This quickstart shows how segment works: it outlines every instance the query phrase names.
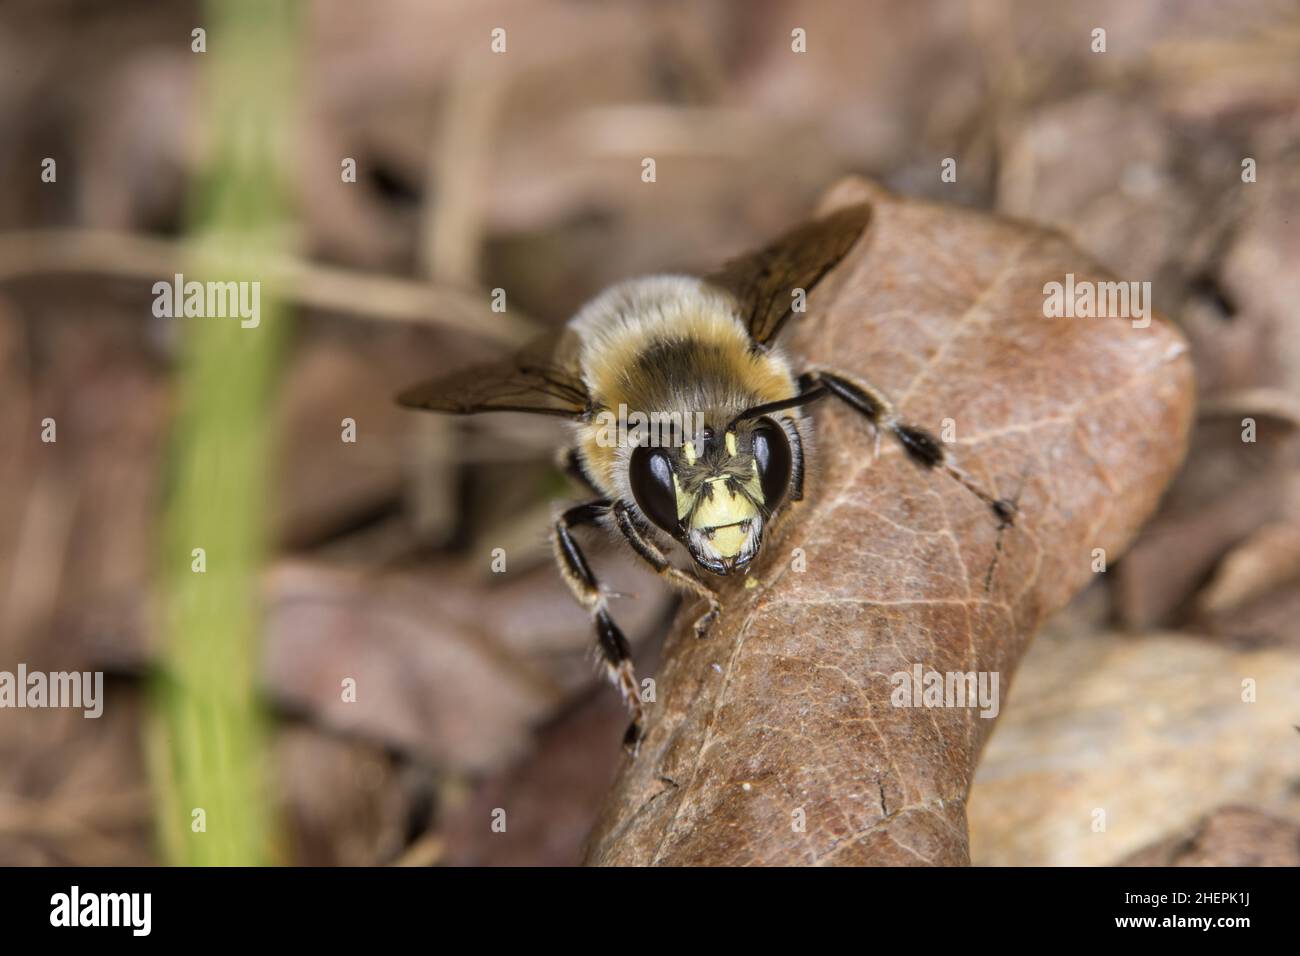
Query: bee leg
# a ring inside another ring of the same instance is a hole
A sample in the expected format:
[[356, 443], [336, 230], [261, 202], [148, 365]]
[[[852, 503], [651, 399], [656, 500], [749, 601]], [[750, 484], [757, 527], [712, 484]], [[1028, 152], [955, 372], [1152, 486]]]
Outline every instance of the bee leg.
[[1022, 472], [1017, 490], [1010, 500], [1010, 509], [1012, 517], [999, 523], [994, 554], [984, 580], [984, 590], [987, 594], [991, 589], [992, 580], [1002, 553], [1004, 532], [1014, 523], [1014, 516], [1017, 512], [1019, 500], [1024, 488], [1025, 481], [1027, 477], [1027, 470]]
[[655, 572], [678, 588], [704, 598], [708, 604], [708, 610], [694, 622], [696, 637], [703, 638], [712, 624], [719, 617], [721, 608], [716, 593], [696, 577], [672, 565], [659, 547], [638, 528], [623, 502], [615, 502], [612, 508], [616, 526], [637, 555], [653, 568]]
[[584, 555], [571, 533], [571, 529], [578, 526], [598, 524], [600, 519], [609, 512], [610, 502], [603, 498], [567, 509], [554, 524], [553, 541], [557, 560], [564, 578], [577, 600], [591, 615], [597, 632], [597, 647], [610, 680], [619, 690], [633, 718], [623, 739], [625, 748], [635, 756], [640, 743], [644, 715], [627, 640], [608, 612], [604, 594]]
[[941, 468], [989, 507], [998, 523], [999, 532], [1013, 526], [1018, 512], [1016, 499], [996, 498], [980, 486], [974, 479], [952, 462], [942, 443], [926, 430], [900, 420], [892, 404], [882, 393], [865, 383], [826, 371], [816, 370], [804, 374], [799, 381], [801, 391], [806, 392], [820, 386], [864, 415], [877, 430], [877, 441], [882, 430], [891, 434], [914, 461], [927, 468]]

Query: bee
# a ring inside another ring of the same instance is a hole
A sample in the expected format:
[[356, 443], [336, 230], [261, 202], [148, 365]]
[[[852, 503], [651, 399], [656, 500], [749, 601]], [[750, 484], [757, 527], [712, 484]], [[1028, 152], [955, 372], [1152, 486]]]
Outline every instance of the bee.
[[[871, 220], [870, 204], [858, 204], [797, 227], [755, 253], [736, 259], [704, 278], [675, 275], [646, 277], [618, 283], [580, 309], [557, 338], [506, 362], [476, 367], [409, 388], [397, 397], [403, 406], [452, 414], [511, 412], [561, 417], [571, 424], [573, 444], [561, 453], [561, 466], [596, 497], [559, 512], [551, 533], [557, 565], [575, 597], [593, 618], [600, 659], [632, 715], [623, 743], [634, 754], [642, 735], [643, 711], [626, 638], [609, 613], [607, 597], [573, 532], [597, 525], [617, 533], [656, 574], [705, 604], [694, 630], [702, 638], [722, 610], [710, 579], [747, 572], [779, 518], [804, 497], [811, 429], [805, 406], [828, 396], [848, 404], [872, 425], [877, 453], [882, 435], [898, 442], [917, 466], [946, 471], [989, 507], [1000, 532], [1014, 522], [1016, 503], [988, 494], [952, 461], [942, 443], [927, 430], [901, 420], [887, 396], [860, 377], [828, 368], [798, 368], [776, 340], [805, 298], [857, 243]], [[638, 422], [668, 423], [670, 440], [647, 440], [644, 426], [615, 437], [609, 420], [640, 416]], [[690, 563], [669, 558], [678, 547], [689, 555]]]

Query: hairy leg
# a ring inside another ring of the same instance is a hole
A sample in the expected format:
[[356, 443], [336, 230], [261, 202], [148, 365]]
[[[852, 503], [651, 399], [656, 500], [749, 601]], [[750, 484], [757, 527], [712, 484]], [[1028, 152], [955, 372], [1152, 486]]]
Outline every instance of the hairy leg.
[[808, 393], [819, 387], [854, 408], [870, 421], [877, 431], [891, 435], [914, 461], [927, 468], [943, 470], [988, 506], [1002, 529], [1013, 525], [1017, 511], [1015, 500], [993, 496], [953, 462], [944, 445], [926, 429], [901, 421], [892, 404], [883, 393], [863, 381], [828, 371], [815, 370], [800, 377], [801, 392]]
[[881, 433], [888, 433], [898, 442], [913, 461], [927, 468], [943, 470], [988, 506], [997, 522], [997, 537], [994, 554], [984, 578], [984, 591], [990, 590], [994, 572], [1001, 556], [1004, 532], [1014, 525], [1018, 512], [1019, 490], [1013, 498], [997, 497], [986, 490], [953, 462], [944, 445], [934, 435], [922, 428], [902, 421], [886, 396], [868, 383], [837, 373], [824, 370], [813, 370], [801, 376], [799, 382], [801, 394], [810, 398], [819, 393], [833, 395], [859, 412], [871, 422], [875, 430], [877, 451]]
[[706, 611], [694, 624], [697, 637], [704, 637], [709, 627], [720, 614], [720, 605], [715, 592], [693, 575], [672, 565], [659, 547], [639, 529], [623, 502], [616, 502], [612, 508], [615, 524], [634, 551], [662, 577], [676, 587], [705, 599], [709, 603]]
[[585, 556], [571, 533], [574, 527], [597, 524], [610, 511], [610, 502], [604, 498], [567, 509], [555, 522], [552, 538], [557, 560], [564, 578], [577, 600], [591, 614], [597, 635], [597, 647], [609, 679], [619, 690], [631, 714], [631, 723], [624, 737], [624, 746], [635, 754], [640, 742], [644, 714], [627, 640], [608, 612], [605, 596]]

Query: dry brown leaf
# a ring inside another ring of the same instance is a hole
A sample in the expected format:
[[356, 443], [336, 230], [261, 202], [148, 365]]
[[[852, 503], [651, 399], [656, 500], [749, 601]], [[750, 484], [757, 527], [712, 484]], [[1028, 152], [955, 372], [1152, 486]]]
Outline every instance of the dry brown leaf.
[[1300, 825], [1247, 807], [1224, 807], [1207, 816], [1188, 833], [1179, 834], [1136, 853], [1121, 864], [1128, 866], [1203, 866], [1226, 867], [1259, 866], [1300, 867]]
[[1292, 519], [1262, 528], [1227, 555], [1214, 577], [1198, 596], [1198, 607], [1202, 613], [1213, 615], [1229, 612], [1281, 586], [1300, 579], [1300, 520]]
[[363, 742], [337, 738], [311, 727], [290, 725], [280, 729], [274, 742], [279, 802], [284, 815], [290, 859], [301, 866], [365, 866], [386, 863], [398, 857], [407, 839], [406, 829], [417, 808], [413, 788], [392, 759], [381, 749]]
[[[622, 752], [620, 742], [626, 726], [626, 711], [616, 694], [602, 692], [592, 695], [538, 731], [535, 748], [522, 760], [480, 780], [459, 805], [449, 806], [441, 821], [447, 835], [445, 863], [454, 866], [574, 866], [580, 862], [586, 836], [619, 765]], [[492, 828], [497, 808], [506, 811], [508, 824], [504, 831]]]
[[1300, 645], [1300, 556], [1300, 518], [1287, 516], [1260, 528], [1228, 551], [1193, 602], [1191, 619], [1196, 628], [1210, 634], [1229, 637], [1242, 645]]
[[1279, 649], [1243, 651], [1192, 635], [1160, 632], [1136, 638], [1077, 623], [1077, 601], [1037, 638], [1018, 670], [1016, 691], [982, 758], [968, 804], [973, 864], [979, 866], [1109, 866], [1189, 826], [1218, 807], [1242, 802], [1289, 818], [1300, 814], [1300, 737], [1294, 729], [1300, 692], [1300, 659]]
[[[397, 330], [370, 330], [365, 337], [327, 332], [305, 335], [287, 365], [276, 408], [280, 468], [275, 495], [275, 518], [280, 540], [286, 549], [302, 549], [346, 532], [369, 517], [397, 503], [418, 459], [412, 418], [392, 402], [393, 383], [492, 354], [473, 343], [458, 343], [454, 348], [436, 338]], [[445, 487], [451, 477], [437, 472], [423, 477], [423, 490], [440, 478]], [[353, 441], [343, 441], [344, 424], [349, 418], [354, 428]], [[452, 454], [441, 456], [442, 471], [450, 470], [456, 463]], [[451, 493], [444, 487], [434, 487], [433, 492]]]
[[1183, 617], [1194, 595], [1226, 553], [1261, 528], [1282, 520], [1286, 512], [1286, 490], [1295, 466], [1297, 443], [1291, 424], [1254, 412], [1258, 432], [1256, 442], [1243, 442], [1242, 417], [1202, 416], [1194, 429], [1186, 464], [1165, 496], [1160, 512], [1147, 526], [1116, 569], [1112, 580], [1118, 618], [1126, 627], [1136, 630], [1167, 624]]
[[[448, 562], [398, 570], [369, 571], [296, 558], [279, 563], [270, 573], [267, 587], [265, 673], [269, 691], [277, 702], [329, 728], [455, 770], [487, 773], [524, 753], [534, 726], [551, 717], [600, 677], [592, 665], [590, 621], [550, 565], [510, 572], [485, 583], [474, 568]], [[624, 554], [599, 555], [612, 587], [642, 598], [618, 602], [620, 618], [634, 644], [656, 628], [665, 612], [664, 593], [653, 575]], [[355, 680], [355, 700], [344, 700], [344, 679]]]
[[[979, 751], [993, 725], [972, 709], [892, 707], [893, 675], [919, 663], [935, 670], [997, 672], [1004, 702], [1009, 679], [1034, 630], [1092, 577], [1093, 548], [1103, 548], [1113, 561], [1154, 506], [1183, 454], [1192, 405], [1192, 374], [1183, 339], [1162, 320], [1138, 330], [1122, 319], [1045, 319], [1043, 283], [1098, 275], [1093, 265], [1057, 234], [976, 213], [898, 199], [870, 187], [851, 185], [837, 191], [841, 203], [868, 195], [878, 206], [869, 234], [818, 293], [790, 342], [794, 354], [868, 377], [894, 397], [906, 419], [939, 432], [946, 417], [956, 424], [956, 458], [981, 482], [1008, 496], [1024, 481], [1020, 527], [1010, 532], [989, 594], [982, 586], [998, 534], [987, 509], [943, 474], [922, 473], [888, 442], [873, 462], [871, 433], [859, 416], [830, 404], [817, 410], [818, 438], [810, 500], [752, 575], [756, 588], [729, 581], [723, 617], [704, 641], [689, 633], [694, 608], [687, 608], [669, 640], [642, 755], [624, 767], [593, 834], [588, 860], [600, 864], [949, 864], [969, 861], [965, 800]], [[807, 571], [792, 571], [791, 548], [802, 548]]]

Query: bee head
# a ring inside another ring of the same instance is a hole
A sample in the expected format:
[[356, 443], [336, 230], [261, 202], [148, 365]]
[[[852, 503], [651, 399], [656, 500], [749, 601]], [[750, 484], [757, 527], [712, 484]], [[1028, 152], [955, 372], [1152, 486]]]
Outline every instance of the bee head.
[[629, 459], [629, 483], [638, 507], [654, 524], [682, 543], [698, 565], [721, 576], [747, 567], [759, 550], [765, 522], [783, 501], [790, 484], [792, 465], [791, 444], [782, 426], [767, 416], [731, 422], [726, 428], [706, 427], [696, 436], [677, 447], [637, 447]]

